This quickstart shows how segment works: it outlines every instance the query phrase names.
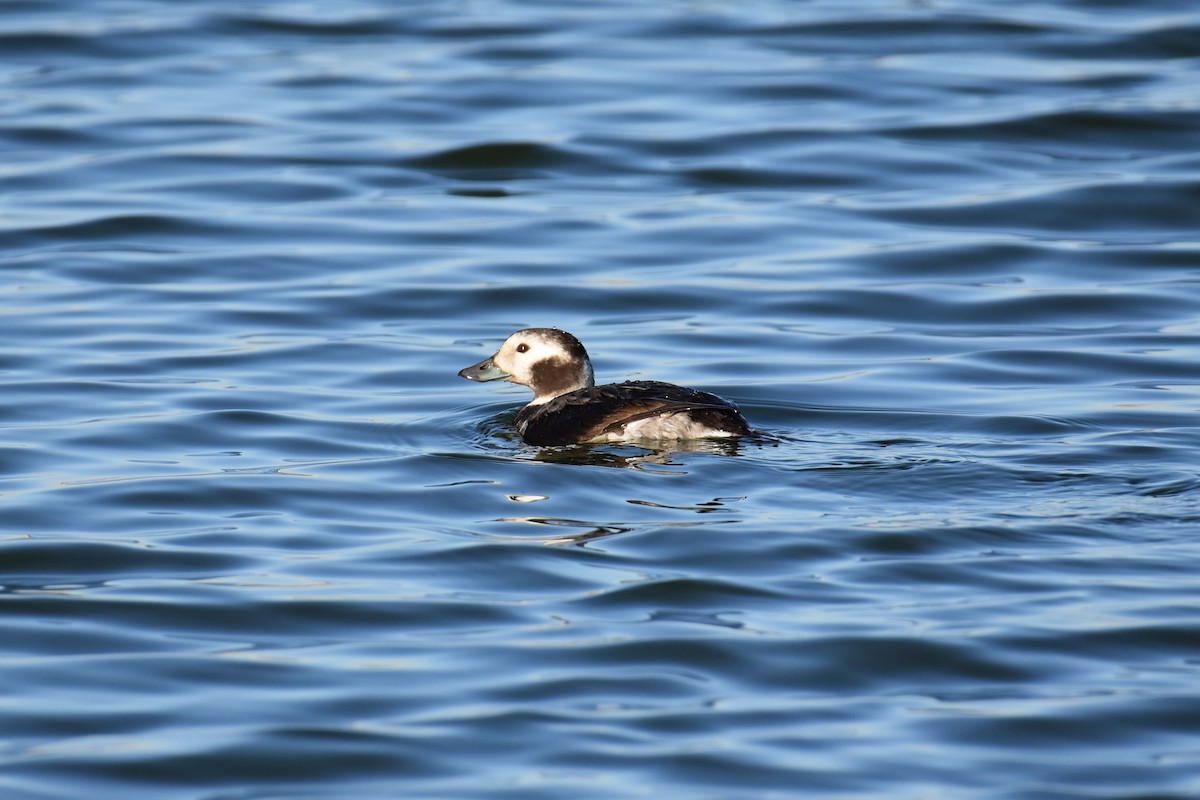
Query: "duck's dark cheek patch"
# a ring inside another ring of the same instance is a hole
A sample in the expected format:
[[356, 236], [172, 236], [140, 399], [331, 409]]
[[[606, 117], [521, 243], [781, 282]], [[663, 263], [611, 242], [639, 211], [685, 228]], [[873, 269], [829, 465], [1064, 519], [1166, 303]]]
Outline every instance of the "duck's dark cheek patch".
[[576, 377], [569, 363], [561, 359], [553, 358], [539, 361], [532, 365], [530, 373], [531, 377], [530, 387], [534, 389], [537, 394], [559, 394], [574, 387], [576, 383]]

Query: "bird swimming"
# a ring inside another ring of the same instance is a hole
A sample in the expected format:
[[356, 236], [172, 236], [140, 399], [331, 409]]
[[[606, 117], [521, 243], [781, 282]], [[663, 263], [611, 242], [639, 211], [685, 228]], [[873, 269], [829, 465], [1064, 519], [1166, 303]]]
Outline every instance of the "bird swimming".
[[476, 381], [505, 380], [531, 388], [535, 398], [517, 413], [513, 423], [527, 444], [542, 446], [641, 440], [673, 440], [752, 435], [752, 430], [735, 405], [713, 394], [660, 381], [633, 381], [595, 386], [592, 364], [582, 343], [573, 335], [555, 328], [531, 328], [513, 332], [494, 355], [459, 372], [460, 377]]

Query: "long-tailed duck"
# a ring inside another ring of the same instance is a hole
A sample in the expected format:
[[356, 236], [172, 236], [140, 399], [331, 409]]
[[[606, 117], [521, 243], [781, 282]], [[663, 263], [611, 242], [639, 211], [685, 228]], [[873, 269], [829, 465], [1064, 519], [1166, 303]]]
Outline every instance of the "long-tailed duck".
[[513, 333], [494, 355], [459, 372], [460, 377], [481, 382], [503, 379], [531, 388], [535, 398], [515, 416], [515, 425], [526, 443], [543, 446], [622, 441], [688, 439], [748, 435], [753, 432], [734, 404], [712, 394], [659, 381], [633, 381], [595, 386], [592, 364], [582, 344], [571, 334], [554, 328], [530, 328]]

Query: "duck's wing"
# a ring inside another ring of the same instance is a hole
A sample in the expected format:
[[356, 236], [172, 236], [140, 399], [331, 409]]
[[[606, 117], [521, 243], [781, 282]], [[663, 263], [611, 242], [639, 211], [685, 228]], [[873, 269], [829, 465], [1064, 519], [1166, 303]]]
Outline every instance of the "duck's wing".
[[734, 405], [712, 394], [657, 381], [635, 381], [589, 388], [563, 395], [541, 406], [528, 407], [518, 414], [516, 421], [526, 442], [537, 445], [555, 445], [585, 442], [612, 434], [622, 434], [627, 426], [637, 421], [687, 412], [694, 418], [713, 428], [740, 434], [750, 434], [750, 429]]
[[628, 382], [617, 387], [629, 392], [633, 396], [620, 413], [594, 435], [599, 436], [610, 433], [623, 434], [629, 425], [647, 419], [684, 414], [702, 428], [742, 435], [751, 434], [750, 428], [734, 404], [710, 393], [666, 383], [646, 381], [642, 382]]

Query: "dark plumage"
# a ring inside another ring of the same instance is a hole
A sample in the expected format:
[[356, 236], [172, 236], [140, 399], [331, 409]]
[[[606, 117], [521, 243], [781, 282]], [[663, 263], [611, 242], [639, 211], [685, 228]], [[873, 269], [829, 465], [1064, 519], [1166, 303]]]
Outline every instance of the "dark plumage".
[[[558, 445], [602, 439], [624, 439], [631, 424], [655, 418], [665, 419], [679, 414], [683, 417], [674, 426], [682, 431], [688, 429], [688, 423], [735, 435], [748, 435], [752, 430], [734, 405], [713, 394], [658, 381], [632, 381], [581, 389], [558, 396], [546, 403], [526, 406], [517, 415], [514, 421], [525, 442], [536, 445]], [[640, 436], [636, 434], [627, 438], [704, 438], [688, 436]]]

